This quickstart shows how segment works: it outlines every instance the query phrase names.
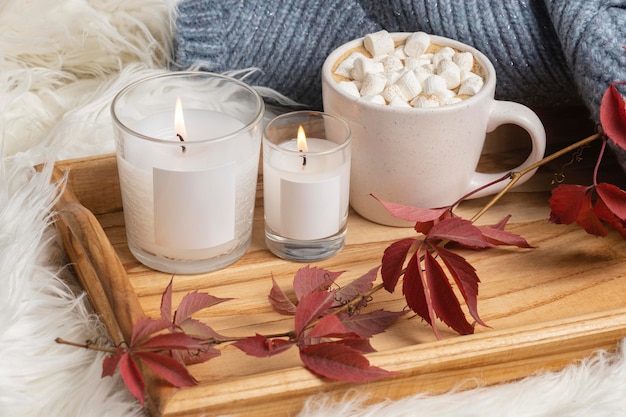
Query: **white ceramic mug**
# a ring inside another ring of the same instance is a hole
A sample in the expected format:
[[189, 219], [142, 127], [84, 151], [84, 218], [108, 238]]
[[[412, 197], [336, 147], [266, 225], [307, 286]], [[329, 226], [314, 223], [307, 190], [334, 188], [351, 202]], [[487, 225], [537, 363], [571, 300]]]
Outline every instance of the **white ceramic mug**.
[[[540, 120], [534, 112], [521, 104], [494, 99], [496, 76], [494, 67], [485, 55], [468, 45], [443, 37], [431, 36], [431, 43], [472, 53], [477, 64], [483, 69], [484, 85], [478, 93], [458, 103], [434, 108], [407, 108], [371, 103], [351, 95], [340, 88], [333, 74], [333, 68], [351, 51], [363, 44], [363, 38], [354, 40], [339, 47], [327, 57], [322, 70], [322, 84], [324, 111], [342, 118], [349, 123], [353, 134], [350, 203], [353, 209], [365, 218], [378, 223], [395, 226], [409, 226], [406, 222], [393, 217], [370, 194], [382, 200], [416, 207], [429, 208], [449, 205], [470, 192], [503, 176], [506, 172], [489, 174], [476, 172], [487, 133], [504, 124], [518, 125], [528, 132], [532, 143], [532, 150], [526, 160], [512, 171], [523, 169], [541, 159], [545, 151], [545, 130]], [[470, 197], [474, 198], [496, 193], [506, 185], [506, 180], [486, 188]], [[410, 33], [391, 33], [396, 43], [402, 42]], [[523, 177], [517, 185], [532, 177], [533, 172]]]

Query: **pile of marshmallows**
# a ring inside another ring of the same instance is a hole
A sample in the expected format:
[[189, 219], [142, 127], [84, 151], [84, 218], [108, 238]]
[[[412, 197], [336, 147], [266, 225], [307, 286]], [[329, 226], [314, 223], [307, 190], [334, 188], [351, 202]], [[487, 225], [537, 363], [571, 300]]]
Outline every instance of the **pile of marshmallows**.
[[449, 47], [442, 47], [432, 53], [428, 52], [431, 42], [430, 35], [421, 31], [410, 34], [403, 45], [396, 47], [390, 34], [383, 30], [364, 36], [364, 46], [371, 57], [357, 51], [353, 52], [337, 65], [334, 74], [340, 77], [339, 86], [349, 94], [374, 103], [393, 106], [423, 108], [453, 104], [478, 93], [484, 84], [484, 80], [474, 67], [474, 56], [469, 52], [461, 52]]

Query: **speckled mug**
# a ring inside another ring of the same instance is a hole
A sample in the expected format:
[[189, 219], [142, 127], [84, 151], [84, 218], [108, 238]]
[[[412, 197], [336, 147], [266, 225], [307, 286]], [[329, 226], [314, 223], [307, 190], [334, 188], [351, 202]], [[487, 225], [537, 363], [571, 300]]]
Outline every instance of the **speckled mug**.
[[[533, 148], [526, 160], [512, 171], [520, 170], [540, 160], [544, 155], [546, 143], [544, 128], [536, 113], [519, 103], [495, 100], [496, 73], [494, 67], [486, 56], [474, 48], [454, 40], [431, 35], [431, 43], [472, 53], [484, 76], [484, 86], [477, 94], [458, 103], [434, 108], [406, 108], [377, 104], [358, 99], [339, 88], [332, 70], [349, 52], [362, 45], [363, 37], [342, 45], [328, 56], [322, 68], [322, 86], [324, 111], [342, 118], [349, 123], [353, 134], [350, 203], [354, 210], [367, 219], [382, 224], [394, 226], [410, 226], [405, 222], [393, 217], [370, 194], [386, 201], [417, 207], [430, 208], [449, 205], [468, 193], [501, 177], [507, 173], [480, 173], [476, 171], [487, 133], [504, 124], [518, 125], [529, 133]], [[473, 194], [472, 199], [496, 193], [506, 185], [506, 180]], [[403, 42], [410, 33], [392, 33], [396, 44]], [[517, 185], [529, 179], [534, 172], [523, 177]]]

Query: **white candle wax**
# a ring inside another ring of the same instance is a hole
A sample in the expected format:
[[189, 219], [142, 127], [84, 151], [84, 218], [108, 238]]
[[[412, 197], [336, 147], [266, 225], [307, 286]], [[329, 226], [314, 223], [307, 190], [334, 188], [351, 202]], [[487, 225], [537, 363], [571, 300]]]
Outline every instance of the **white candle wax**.
[[275, 150], [268, 146], [264, 147], [264, 163], [263, 168], [265, 220], [268, 226], [280, 236], [296, 240], [310, 240], [321, 239], [337, 233], [344, 223], [348, 209], [350, 162], [345, 153], [340, 151], [332, 152], [339, 146], [328, 140], [307, 137], [308, 152], [297, 152], [296, 139], [281, 143]]
[[129, 241], [147, 253], [172, 259], [196, 260], [207, 259], [229, 252], [239, 245], [254, 207], [244, 198], [255, 190], [257, 169], [256, 139], [246, 132], [233, 139], [209, 141], [205, 140], [227, 135], [244, 127], [244, 123], [229, 115], [212, 111], [187, 109], [184, 114], [187, 137], [184, 142], [179, 142], [175, 132], [173, 112], [158, 113], [139, 121], [130, 127], [135, 131], [148, 137], [171, 140], [172, 144], [159, 144], [125, 133], [124, 148], [118, 155], [119, 170], [123, 193], [125, 220]]

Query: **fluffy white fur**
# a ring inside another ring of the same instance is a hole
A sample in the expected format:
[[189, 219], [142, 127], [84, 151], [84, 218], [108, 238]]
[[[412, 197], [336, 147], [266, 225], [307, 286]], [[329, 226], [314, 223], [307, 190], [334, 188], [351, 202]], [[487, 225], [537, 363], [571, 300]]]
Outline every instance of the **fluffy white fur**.
[[[145, 416], [144, 412], [121, 384], [119, 377], [100, 379], [102, 355], [53, 343], [56, 336], [81, 342], [105, 333], [67, 266], [48, 212], [59, 189], [49, 183], [49, 167], [42, 173], [34, 172], [32, 164], [113, 151], [112, 129], [108, 107], [115, 93], [125, 84], [148, 74], [166, 71], [171, 45], [171, 14], [176, 0], [0, 0], [0, 147], [3, 158], [0, 164], [0, 416], [94, 417]], [[340, 402], [334, 404], [323, 397], [313, 397], [301, 412], [299, 417], [310, 417], [334, 415], [391, 417], [410, 416], [626, 416], [626, 364], [623, 345], [617, 354], [601, 353], [561, 372], [544, 374], [512, 384], [435, 396], [418, 395], [408, 399], [367, 406], [357, 390]]]

